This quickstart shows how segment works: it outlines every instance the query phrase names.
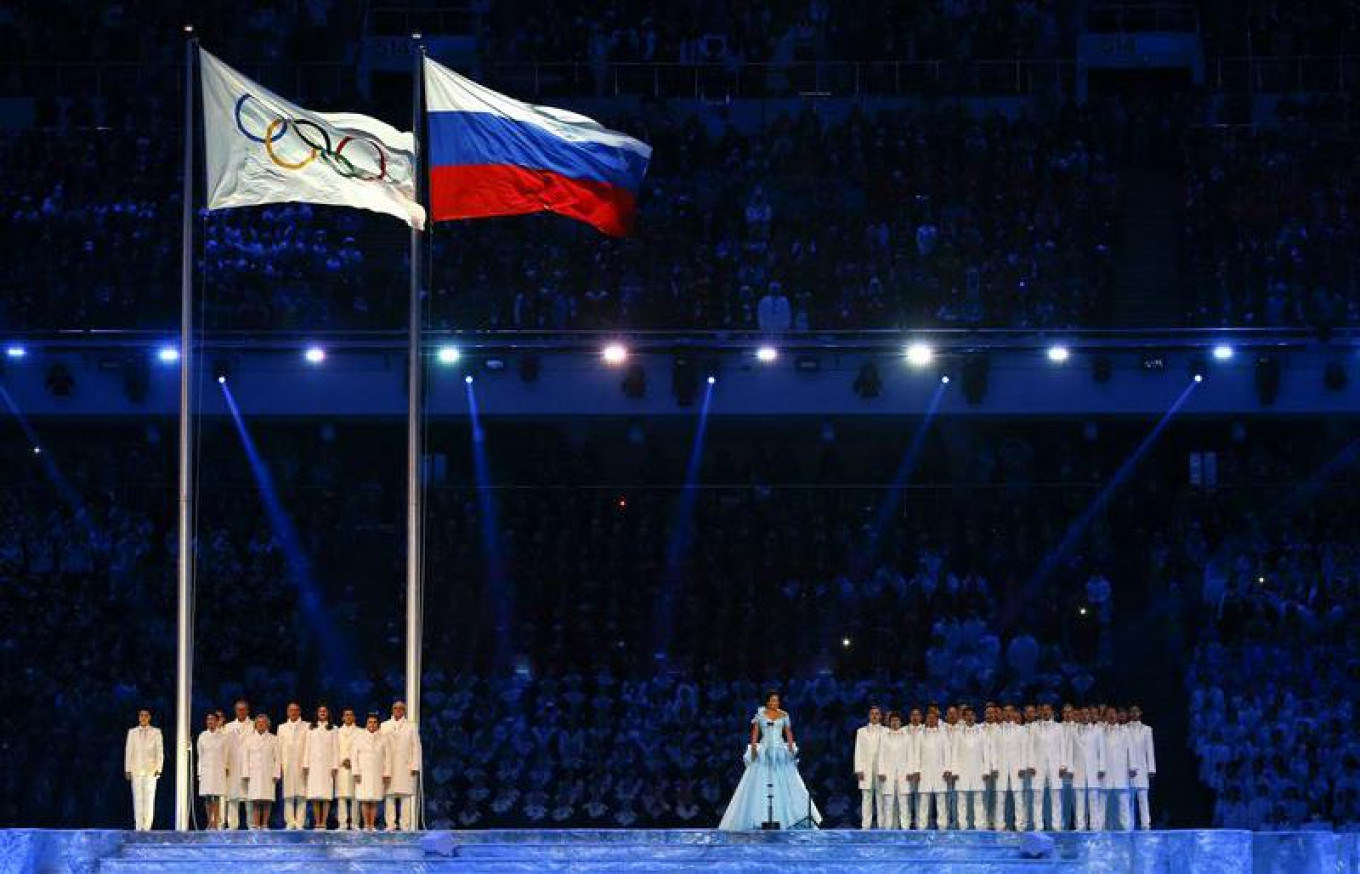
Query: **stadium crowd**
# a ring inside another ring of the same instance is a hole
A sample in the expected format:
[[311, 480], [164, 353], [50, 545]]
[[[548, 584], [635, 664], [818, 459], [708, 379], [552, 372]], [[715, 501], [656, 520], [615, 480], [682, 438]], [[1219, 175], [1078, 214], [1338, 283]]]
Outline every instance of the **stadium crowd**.
[[[1105, 451], [1015, 431], [978, 443], [957, 500], [920, 495], [875, 539], [878, 499], [833, 488], [806, 495], [778, 484], [826, 448], [754, 467], [720, 445], [707, 476], [747, 480], [744, 486], [704, 490], [694, 509], [695, 538], [672, 576], [665, 569], [675, 525], [673, 490], [544, 487], [496, 490], [501, 570], [490, 567], [476, 490], [450, 482], [432, 492], [429, 566], [432, 581], [422, 721], [428, 825], [709, 825], [716, 821], [741, 770], [742, 727], [760, 690], [775, 683], [798, 718], [803, 775], [830, 823], [851, 824], [860, 816], [850, 741], [868, 702], [1030, 700], [1054, 705], [1115, 697], [1109, 639], [1148, 586], [1204, 569], [1204, 549], [1234, 527], [1235, 514], [1205, 529], [1141, 530], [1148, 506], [1177, 491], [1174, 453], [1088, 536], [1089, 545], [1030, 598], [1025, 574], [1061, 536], [1063, 521], [1089, 499]], [[0, 564], [6, 579], [4, 651], [54, 654], [5, 676], [5, 693], [27, 710], [83, 715], [54, 721], [40, 742], [17, 730], [6, 739], [10, 754], [52, 761], [54, 779], [4, 815], [58, 823], [126, 809], [125, 786], [108, 760], [135, 709], [147, 705], [162, 723], [170, 708], [173, 529], [166, 448], [138, 427], [96, 449], [77, 439], [52, 438], [40, 460], [22, 446], [6, 452]], [[285, 427], [263, 437], [318, 590], [309, 598], [283, 537], [258, 510], [259, 495], [223, 453], [240, 454], [229, 438], [212, 455], [200, 531], [196, 709], [198, 713], [247, 697], [277, 721], [294, 698], [364, 714], [401, 696], [401, 611], [387, 589], [399, 589], [399, 475], [363, 466], [369, 442]], [[1319, 734], [1291, 715], [1342, 693], [1354, 663], [1343, 620], [1354, 591], [1354, 557], [1345, 530], [1326, 531], [1301, 523], [1284, 529], [1296, 542], [1262, 587], [1235, 576], [1219, 599], [1184, 610], [1198, 648], [1186, 662], [1192, 742], [1222, 825], [1294, 823], [1317, 817], [1353, 822], [1355, 799], [1344, 762], [1357, 741], [1341, 721]], [[588, 449], [563, 460], [535, 438], [505, 458], [510, 481], [542, 464], [566, 481], [589, 482], [604, 469]], [[1275, 751], [1234, 744], [1257, 719], [1266, 720]], [[1280, 802], [1264, 819], [1238, 800], [1265, 785]], [[1223, 538], [1224, 566], [1256, 568], [1255, 552]], [[872, 454], [846, 449], [846, 460], [827, 469], [833, 481]], [[674, 603], [673, 632], [658, 638], [661, 603]], [[1335, 643], [1324, 661], [1304, 644], [1322, 633]], [[79, 800], [59, 791], [63, 774], [90, 787]], [[1162, 725], [1182, 706], [1171, 696], [1154, 704]], [[328, 495], [339, 469], [351, 472], [342, 501]], [[1251, 465], [1224, 460], [1223, 475], [1250, 479]], [[1114, 573], [1142, 562], [1152, 583]], [[248, 638], [229, 616], [259, 616]], [[1061, 490], [1034, 486], [1046, 477], [1069, 480]], [[388, 559], [364, 567], [354, 556], [384, 553]], [[1148, 561], [1146, 542], [1171, 556]], [[1010, 494], [978, 490], [977, 476]], [[1237, 773], [1259, 774], [1260, 785], [1234, 780]], [[1304, 791], [1326, 779], [1327, 795]]]

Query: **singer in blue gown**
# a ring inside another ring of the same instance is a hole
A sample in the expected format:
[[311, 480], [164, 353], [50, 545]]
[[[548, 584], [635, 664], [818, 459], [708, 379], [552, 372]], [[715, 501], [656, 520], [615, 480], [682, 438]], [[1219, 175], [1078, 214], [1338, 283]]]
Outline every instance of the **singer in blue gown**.
[[751, 742], [744, 756], [745, 771], [718, 828], [730, 831], [758, 829], [769, 819], [779, 823], [781, 828], [817, 828], [822, 816], [811, 803], [808, 792], [797, 768], [797, 747], [794, 741], [789, 715], [781, 709], [779, 695], [771, 693], [751, 721]]

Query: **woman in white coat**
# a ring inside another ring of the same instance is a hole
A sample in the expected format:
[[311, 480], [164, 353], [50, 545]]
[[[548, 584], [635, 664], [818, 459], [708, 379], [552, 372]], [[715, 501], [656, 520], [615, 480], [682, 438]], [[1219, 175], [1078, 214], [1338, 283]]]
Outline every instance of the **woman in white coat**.
[[196, 747], [196, 770], [199, 783], [199, 796], [204, 799], [208, 829], [213, 831], [221, 827], [222, 801], [227, 791], [227, 770], [228, 738], [219, 728], [220, 722], [217, 712], [209, 712], [205, 718], [205, 729], [198, 737]]
[[251, 831], [268, 829], [278, 784], [282, 777], [282, 760], [278, 737], [269, 731], [270, 721], [266, 714], [257, 714], [255, 718], [255, 730], [247, 739], [244, 745], [244, 771], [243, 776], [246, 786]]
[[338, 769], [337, 733], [329, 720], [329, 710], [324, 704], [317, 708], [316, 722], [309, 731], [304, 751], [303, 766], [303, 775], [306, 788], [306, 796], [312, 807], [312, 829], [327, 830], [331, 806], [335, 793], [335, 776]]
[[368, 831], [375, 831], [378, 803], [385, 798], [391, 774], [386, 737], [379, 732], [380, 723], [378, 714], [370, 713], [367, 718], [365, 731], [354, 738], [350, 759], [355, 785], [355, 797], [361, 808], [362, 829]]

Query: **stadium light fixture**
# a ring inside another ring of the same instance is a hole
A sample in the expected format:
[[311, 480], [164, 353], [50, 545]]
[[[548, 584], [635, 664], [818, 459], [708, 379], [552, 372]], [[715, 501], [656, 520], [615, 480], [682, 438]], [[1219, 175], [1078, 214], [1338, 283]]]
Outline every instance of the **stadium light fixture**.
[[15, 360], [24, 358], [28, 352], [23, 345], [11, 345], [6, 348], [6, 354], [7, 358]]
[[1215, 345], [1212, 351], [1212, 357], [1218, 361], [1227, 361], [1233, 358], [1234, 352], [1233, 347], [1225, 344]]
[[951, 382], [949, 375], [943, 374], [940, 379], [940, 382], [945, 385], [947, 385]]
[[180, 357], [179, 349], [173, 346], [164, 346], [159, 349], [157, 353], [158, 360], [163, 363], [173, 363], [178, 361]]
[[461, 356], [460, 351], [456, 346], [445, 345], [438, 348], [436, 354], [437, 361], [441, 364], [446, 365], [456, 364], [460, 360]]
[[223, 385], [227, 382], [227, 378], [225, 374], [220, 374], [215, 378], [219, 385]]
[[934, 358], [934, 350], [929, 345], [922, 343], [912, 343], [907, 346], [905, 350], [905, 356], [909, 364], [914, 367], [923, 367], [931, 363]]
[[1047, 357], [1051, 362], [1060, 364], [1069, 360], [1070, 356], [1070, 351], [1066, 346], [1060, 345], [1055, 345], [1048, 348], [1047, 353]]
[[710, 375], [707, 378], [707, 385], [711, 386], [715, 385], [717, 380], [716, 376]]
[[778, 352], [776, 348], [772, 346], [762, 346], [757, 349], [756, 354], [757, 360], [763, 363], [769, 363], [775, 361], [778, 356]]
[[325, 361], [326, 357], [326, 351], [320, 347], [313, 346], [306, 349], [304, 353], [304, 357], [307, 362], [313, 364], [319, 364]]
[[1194, 373], [1193, 379], [1195, 383], [1202, 383], [1204, 380], [1204, 374], [1200, 373]]
[[613, 367], [623, 363], [628, 358], [628, 350], [622, 344], [616, 343], [611, 343], [602, 349], [602, 356], [605, 362]]
[[464, 377], [464, 382], [469, 386], [473, 384], [474, 380], [473, 375], [469, 374]]

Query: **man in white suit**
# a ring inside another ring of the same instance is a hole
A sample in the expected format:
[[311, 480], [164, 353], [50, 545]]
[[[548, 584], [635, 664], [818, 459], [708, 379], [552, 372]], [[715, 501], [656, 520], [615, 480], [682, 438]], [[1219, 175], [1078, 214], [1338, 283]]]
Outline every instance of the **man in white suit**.
[[1106, 817], [1103, 826], [1110, 831], [1119, 828], [1132, 830], [1132, 822], [1129, 798], [1131, 783], [1137, 772], [1130, 745], [1130, 732], [1127, 727], [1119, 724], [1115, 707], [1107, 707], [1103, 732], [1104, 754], [1104, 770], [1101, 782], [1106, 793]]
[[422, 752], [418, 729], [406, 716], [406, 707], [402, 700], [393, 703], [391, 718], [382, 724], [381, 729], [386, 745], [386, 753], [390, 768], [390, 781], [385, 794], [384, 814], [385, 826], [388, 831], [395, 831], [398, 826], [398, 809], [400, 805], [400, 827], [404, 832], [416, 829], [415, 808], [419, 803]]
[[882, 724], [882, 710], [876, 705], [869, 708], [868, 723], [857, 730], [854, 751], [854, 772], [862, 795], [862, 830], [874, 828], [875, 814], [879, 828], [889, 827], [884, 820], [885, 814], [878, 802], [879, 788], [876, 784], [879, 773], [878, 759], [881, 740], [887, 729]]
[[140, 831], [150, 831], [153, 824], [155, 805], [156, 783], [163, 769], [164, 759], [162, 732], [151, 724], [151, 711], [142, 708], [138, 713], [138, 725], [128, 731], [125, 746], [125, 776], [130, 783], [133, 797], [134, 829]]
[[1101, 777], [1104, 771], [1104, 748], [1103, 727], [1096, 722], [1091, 707], [1078, 710], [1076, 716], [1077, 723], [1070, 735], [1071, 750], [1070, 755], [1073, 791], [1073, 827], [1077, 830], [1097, 829], [1103, 827], [1105, 816], [1104, 792]]
[[956, 818], [949, 823], [953, 829], [968, 828], [979, 830], [987, 828], [984, 793], [985, 786], [984, 777], [992, 772], [991, 745], [983, 727], [976, 724], [975, 714], [971, 707], [963, 707], [963, 724], [955, 729], [952, 736], [951, 769], [956, 806]]
[[902, 726], [900, 714], [893, 712], [889, 714], [889, 726], [882, 734], [878, 744], [877, 759], [877, 781], [881, 797], [878, 803], [879, 828], [909, 828], [911, 820], [911, 788], [915, 765], [915, 734]]
[[354, 741], [363, 730], [357, 725], [354, 711], [347, 707], [342, 714], [342, 723], [337, 732], [337, 747], [338, 769], [336, 777], [336, 806], [337, 826], [339, 830], [349, 830], [352, 826], [358, 829], [362, 825], [359, 814], [356, 808], [352, 753]]
[[1021, 723], [1018, 711], [1010, 704], [1003, 709], [1003, 721], [997, 726], [994, 736], [993, 770], [996, 777], [992, 826], [995, 831], [1005, 830], [1006, 824], [1006, 800], [1010, 800], [1014, 809], [1014, 827], [1020, 831], [1029, 830], [1029, 820], [1024, 788], [1032, 760], [1029, 733]]
[[[225, 829], [236, 830], [241, 823], [240, 808], [249, 805], [247, 786], [245, 779], [245, 743], [254, 732], [254, 721], [251, 715], [249, 703], [244, 699], [238, 699], [234, 704], [234, 719], [226, 723], [221, 730], [225, 738], [227, 773]], [[245, 825], [249, 826], [248, 813]]]
[[932, 710], [927, 713], [925, 727], [920, 730], [917, 736], [917, 764], [916, 771], [920, 776], [916, 786], [916, 815], [915, 830], [928, 828], [932, 805], [935, 812], [936, 829], [947, 828], [947, 815], [945, 803], [947, 787], [952, 780], [951, 750], [947, 730], [940, 724], [938, 712]]
[[301, 719], [301, 706], [296, 702], [290, 702], [286, 708], [287, 720], [278, 727], [277, 734], [282, 770], [282, 796], [285, 826], [286, 830], [300, 830], [306, 826], [306, 782], [304, 776], [307, 742], [310, 725]]
[[1043, 830], [1044, 821], [1045, 800], [1048, 808], [1048, 827], [1052, 830], [1063, 830], [1063, 780], [1069, 768], [1068, 747], [1064, 730], [1053, 718], [1053, 707], [1044, 703], [1039, 709], [1039, 718], [1030, 727], [1035, 771], [1033, 779], [1033, 814], [1036, 828]]
[[1137, 704], [1129, 708], [1129, 721], [1124, 729], [1129, 732], [1130, 756], [1133, 763], [1133, 775], [1131, 779], [1131, 791], [1136, 800], [1137, 812], [1140, 827], [1145, 830], [1150, 829], [1151, 825], [1149, 791], [1151, 779], [1156, 774], [1156, 763], [1152, 728], [1142, 722], [1142, 710]]

